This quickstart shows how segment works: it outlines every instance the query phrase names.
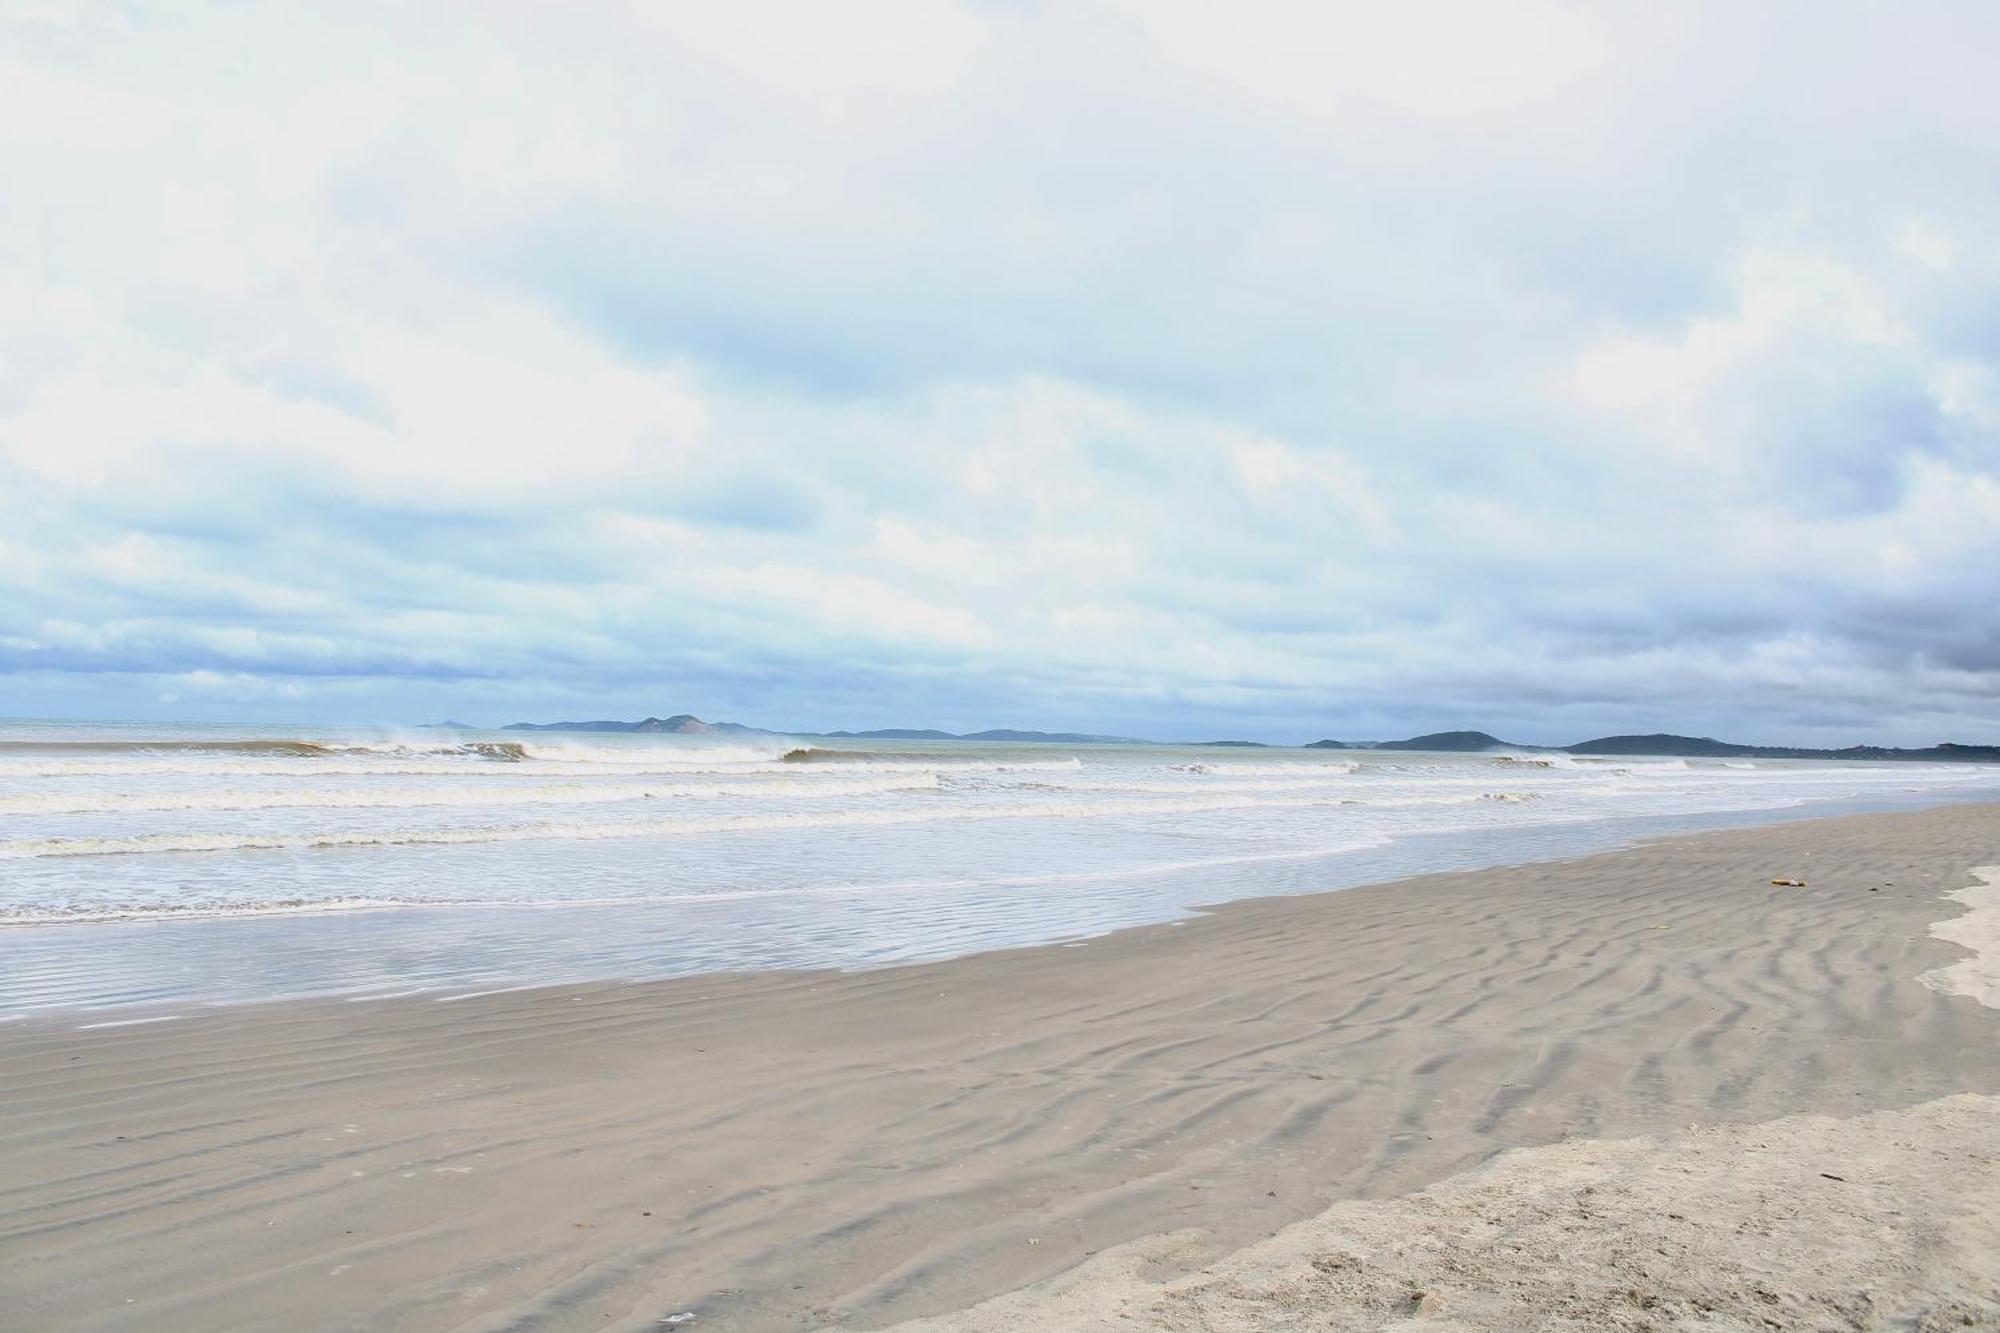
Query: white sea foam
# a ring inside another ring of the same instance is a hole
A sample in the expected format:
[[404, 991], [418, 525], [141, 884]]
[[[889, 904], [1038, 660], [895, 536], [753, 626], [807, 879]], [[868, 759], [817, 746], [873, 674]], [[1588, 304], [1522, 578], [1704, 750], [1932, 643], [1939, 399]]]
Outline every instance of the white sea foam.
[[1315, 775], [1328, 777], [1353, 774], [1361, 768], [1357, 761], [1302, 761], [1271, 763], [1220, 760], [1179, 763], [1167, 765], [1173, 771], [1198, 775], [1293, 776]]
[[1365, 837], [1300, 849], [1172, 861], [1108, 870], [1010, 875], [977, 875], [956, 879], [920, 879], [821, 884], [791, 884], [766, 888], [588, 897], [349, 897], [320, 900], [281, 899], [234, 902], [181, 901], [82, 907], [62, 911], [0, 910], [0, 925], [78, 924], [113, 921], [318, 916], [388, 911], [453, 911], [545, 912], [570, 909], [669, 906], [683, 904], [721, 905], [769, 900], [856, 897], [886, 893], [956, 892], [1133, 880], [1249, 865], [1316, 860], [1381, 845], [1384, 839]]
[[1242, 794], [1127, 800], [1018, 801], [895, 808], [841, 808], [812, 812], [720, 815], [587, 823], [548, 821], [485, 826], [311, 831], [154, 833], [121, 835], [0, 839], [0, 860], [20, 859], [348, 847], [451, 845], [554, 840], [598, 840], [817, 829], [874, 828], [919, 824], [1003, 820], [1082, 820], [1244, 812], [1367, 807], [1377, 812], [1531, 800], [1537, 793], [1479, 791], [1365, 797], [1357, 795], [1261, 796]]
[[1048, 759], [981, 759], [950, 755], [872, 756], [856, 753], [814, 751], [815, 758], [808, 760], [785, 759], [789, 772], [853, 772], [858, 771], [891, 772], [924, 770], [967, 773], [1066, 772], [1080, 771], [1085, 765], [1079, 756]]
[[538, 780], [554, 777], [738, 776], [759, 773], [787, 775], [881, 772], [1062, 772], [1082, 769], [1080, 758], [1010, 761], [951, 758], [859, 757], [806, 764], [785, 763], [781, 755], [714, 749], [682, 752], [634, 749], [621, 759], [608, 749], [603, 757], [593, 757], [589, 747], [555, 747], [503, 763], [441, 753], [409, 754], [387, 750], [371, 757], [347, 752], [293, 759], [247, 758], [231, 754], [161, 757], [139, 753], [96, 758], [0, 758], [0, 783], [27, 783], [45, 779], [165, 777], [269, 777], [308, 780], [315, 777], [467, 777], [498, 781]]
[[[554, 839], [595, 840], [790, 829], [860, 828], [949, 821], [1033, 819], [1068, 820], [1128, 816], [1136, 817], [1359, 804], [1359, 800], [1328, 797], [1260, 798], [1245, 795], [1153, 800], [1037, 802], [882, 809], [842, 809], [819, 813], [751, 814], [595, 823], [542, 822], [470, 828], [408, 828], [382, 831], [332, 830], [309, 832], [208, 832], [0, 839], [0, 859], [143, 854], [147, 853], [407, 845], [448, 845]], [[1426, 803], [1460, 798], [1415, 798]]]
[[216, 789], [93, 792], [72, 789], [0, 797], [0, 815], [161, 811], [239, 811], [288, 808], [351, 809], [618, 803], [647, 799], [702, 799], [819, 798], [933, 789], [939, 784], [934, 770], [914, 770], [907, 773], [870, 778], [806, 780], [784, 778], [698, 783], [577, 783], [562, 785], [435, 784], [426, 786], [329, 788], [308, 786], [258, 790]]

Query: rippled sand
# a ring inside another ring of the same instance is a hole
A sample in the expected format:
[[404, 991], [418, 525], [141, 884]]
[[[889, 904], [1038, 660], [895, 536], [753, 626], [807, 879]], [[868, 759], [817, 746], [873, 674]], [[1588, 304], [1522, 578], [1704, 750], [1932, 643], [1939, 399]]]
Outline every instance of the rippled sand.
[[1202, 1237], [1173, 1233], [1119, 1247], [1059, 1277], [957, 1314], [897, 1325], [897, 1333], [1020, 1333], [1031, 1330], [1239, 1333], [1309, 1329], [1321, 1333], [1511, 1333], [1643, 1333], [1647, 1330], [1888, 1329], [1943, 1331], [2000, 1328], [2000, 1097], [1961, 1095], [1846, 1119], [1805, 1116], [1632, 1140], [1581, 1140], [1505, 1154], [1494, 1163], [1401, 1199], [1347, 1201], [1190, 1275]]
[[[1966, 910], [1945, 896], [2000, 859], [2000, 806], [1964, 806], [1705, 835], [1572, 862], [1440, 876], [1314, 897], [1233, 904], [1189, 925], [1148, 927], [1097, 940], [854, 975], [784, 974], [518, 992], [440, 1003], [430, 998], [184, 1011], [172, 1021], [77, 1031], [77, 1019], [32, 1018], [0, 1029], [0, 1302], [13, 1328], [643, 1329], [692, 1311], [696, 1329], [870, 1326], [957, 1309], [1063, 1273], [1111, 1248], [1174, 1232], [1147, 1283], [1203, 1267], [1346, 1200], [1392, 1200], [1479, 1166], [1500, 1149], [1687, 1133], [1688, 1126], [1902, 1110], [1957, 1093], [2000, 1094], [2000, 1014], [1920, 979], [1968, 956], [1929, 928]], [[1904, 1204], [1892, 1154], [1875, 1187], [1891, 1208], [1932, 1207], [1913, 1185]], [[1981, 1116], [1962, 1149], [1992, 1153], [1995, 1133]]]

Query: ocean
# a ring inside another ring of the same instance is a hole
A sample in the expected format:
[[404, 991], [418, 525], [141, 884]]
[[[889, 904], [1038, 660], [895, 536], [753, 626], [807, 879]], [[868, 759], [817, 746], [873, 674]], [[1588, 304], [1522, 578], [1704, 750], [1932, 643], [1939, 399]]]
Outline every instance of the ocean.
[[535, 733], [0, 722], [0, 1020], [41, 1010], [232, 1004], [290, 996], [461, 995], [528, 985], [750, 969], [876, 966], [1028, 944], [1080, 941], [1118, 927], [1183, 919], [1202, 904], [1334, 888], [1418, 873], [1587, 853], [1652, 835], [1810, 815], [2000, 797], [2000, 767], [1948, 764], [1593, 758], [1537, 753], [1479, 754]]

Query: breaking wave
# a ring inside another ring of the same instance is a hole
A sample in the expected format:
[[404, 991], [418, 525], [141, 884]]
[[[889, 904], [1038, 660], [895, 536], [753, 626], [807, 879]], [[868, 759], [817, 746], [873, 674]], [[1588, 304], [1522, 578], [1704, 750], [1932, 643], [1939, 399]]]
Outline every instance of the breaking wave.
[[1553, 752], [1535, 752], [1520, 754], [1501, 754], [1493, 757], [1495, 763], [1549, 769], [1574, 769], [1586, 767], [1586, 762], [1568, 754]]
[[868, 771], [931, 770], [974, 772], [996, 772], [1077, 771], [1084, 767], [1082, 759], [1076, 755], [1058, 759], [1013, 761], [968, 759], [962, 753], [872, 752], [833, 750], [805, 746], [791, 749], [780, 756], [782, 763], [796, 765], [824, 765]]
[[1360, 770], [1360, 764], [1355, 761], [1305, 761], [1289, 763], [1268, 763], [1213, 761], [1197, 761], [1167, 766], [1174, 771], [1200, 775], [1255, 776], [1270, 776], [1275, 775], [1316, 777], [1350, 775]]
[[0, 756], [43, 755], [53, 758], [86, 755], [137, 755], [202, 754], [289, 757], [308, 759], [376, 754], [410, 756], [461, 756], [516, 763], [529, 755], [526, 743], [506, 741], [472, 741], [433, 745], [399, 742], [366, 743], [358, 742], [337, 743], [290, 739], [212, 739], [34, 740], [0, 740]]

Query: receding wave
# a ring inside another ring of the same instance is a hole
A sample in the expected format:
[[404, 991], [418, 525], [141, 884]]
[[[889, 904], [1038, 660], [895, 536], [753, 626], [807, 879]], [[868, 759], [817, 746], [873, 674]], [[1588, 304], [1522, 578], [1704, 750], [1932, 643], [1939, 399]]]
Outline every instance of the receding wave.
[[921, 772], [865, 778], [744, 780], [732, 782], [635, 784], [583, 783], [532, 786], [446, 785], [328, 789], [239, 790], [221, 789], [144, 792], [56, 792], [0, 797], [0, 815], [125, 813], [147, 811], [239, 811], [273, 809], [358, 809], [546, 804], [612, 804], [652, 799], [813, 798], [935, 789], [939, 784], [934, 772]]
[[1207, 798], [1088, 802], [1047, 802], [738, 815], [597, 823], [544, 823], [389, 831], [335, 830], [316, 832], [200, 832], [17, 839], [0, 841], [0, 859], [191, 852], [412, 845], [451, 845], [558, 839], [587, 840], [776, 830], [906, 825], [931, 822], [1024, 819], [1067, 819], [1209, 813], [1240, 810], [1333, 807], [1363, 804], [1354, 798], [1217, 796]]
[[758, 888], [589, 896], [520, 898], [449, 896], [440, 897], [347, 895], [324, 898], [293, 897], [242, 901], [198, 900], [18, 906], [0, 905], [0, 927], [141, 920], [336, 914], [367, 911], [469, 909], [523, 911], [737, 902], [777, 899], [849, 897], [881, 893], [1004, 888], [1145, 879], [1191, 871], [1274, 862], [1317, 860], [1384, 844], [1387, 838], [1359, 835], [1348, 840], [1302, 848], [1124, 865], [1105, 869], [974, 876], [955, 878], [784, 885]]
[[1351, 775], [1360, 770], [1358, 761], [1301, 761], [1269, 763], [1220, 761], [1198, 761], [1168, 765], [1172, 771], [1201, 775], [1290, 776], [1294, 775], [1323, 776]]
[[420, 906], [484, 906], [475, 900], [442, 900], [433, 905], [417, 900], [357, 897], [320, 899], [292, 898], [242, 902], [184, 901], [165, 903], [122, 903], [105, 906], [87, 905], [0, 905], [0, 927], [142, 920], [332, 914], [365, 910], [382, 910]]
[[1222, 795], [1183, 799], [1025, 802], [726, 815], [594, 823], [540, 823], [400, 830], [331, 830], [316, 832], [193, 832], [0, 840], [0, 859], [384, 846], [455, 845], [547, 840], [590, 840], [782, 830], [892, 826], [944, 822], [1038, 819], [1064, 820], [1218, 813], [1238, 811], [1353, 807], [1398, 808], [1475, 803], [1497, 799], [1491, 792], [1365, 800], [1352, 796], [1255, 797]]
[[896, 751], [892, 752], [846, 751], [804, 746], [789, 750], [781, 756], [781, 762], [789, 764], [836, 765], [846, 768], [871, 770], [922, 769], [974, 772], [1078, 771], [1084, 766], [1081, 757], [1073, 756], [1057, 759], [994, 760], [969, 759], [962, 753]]

